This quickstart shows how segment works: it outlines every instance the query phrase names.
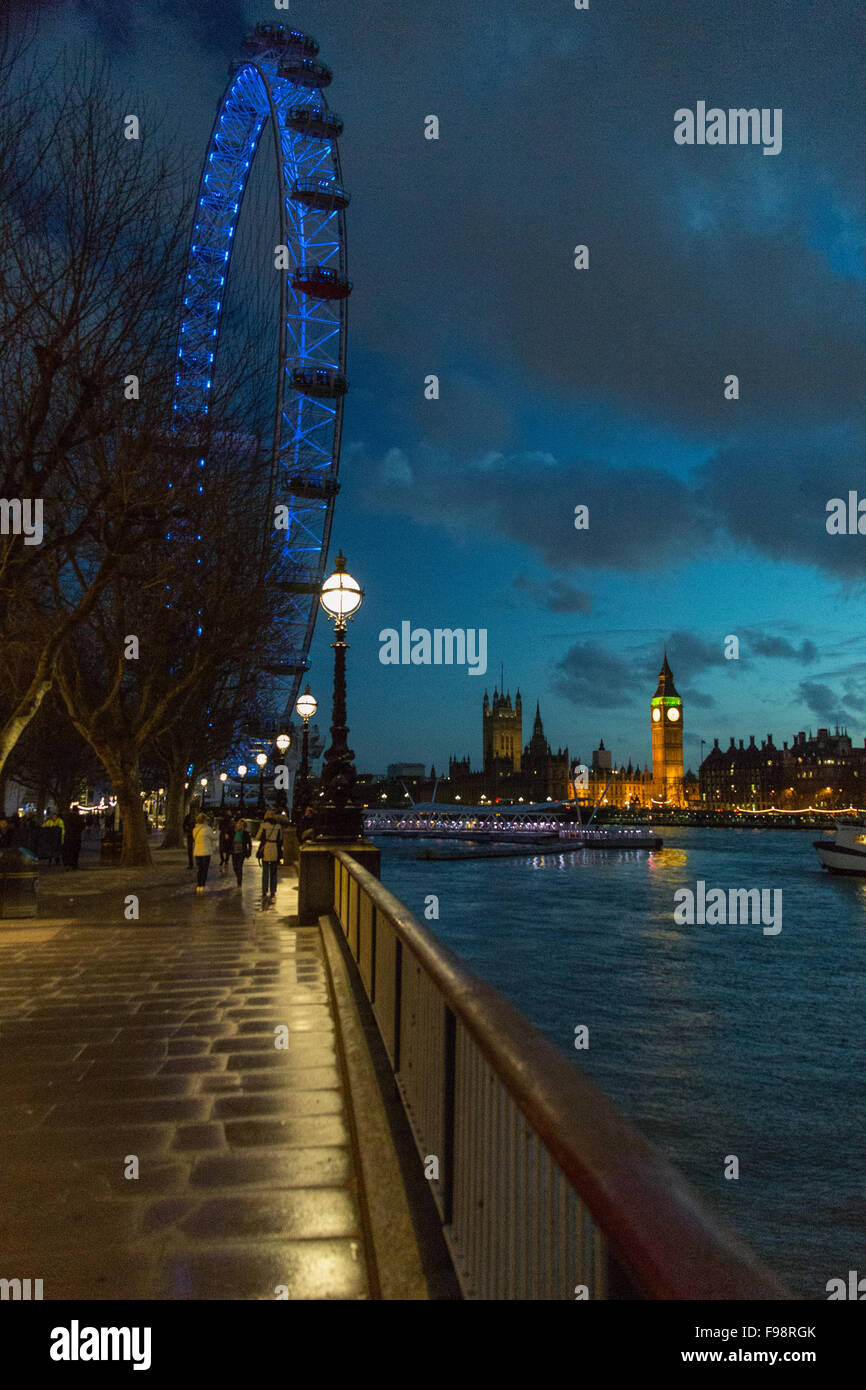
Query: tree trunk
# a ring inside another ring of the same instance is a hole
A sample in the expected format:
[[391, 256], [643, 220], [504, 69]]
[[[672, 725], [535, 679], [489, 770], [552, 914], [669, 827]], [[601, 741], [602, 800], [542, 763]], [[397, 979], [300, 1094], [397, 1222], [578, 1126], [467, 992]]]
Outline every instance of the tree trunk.
[[51, 668], [53, 664], [53, 651], [49, 660], [44, 654], [27, 690], [17, 703], [14, 709], [0, 730], [0, 772], [4, 767], [22, 734], [39, 709], [52, 684]]
[[183, 763], [171, 771], [166, 789], [164, 838], [160, 845], [161, 849], [178, 848], [185, 848], [185, 840], [182, 827], [185, 804], [185, 771]]
[[152, 865], [152, 860], [140, 794], [138, 768], [125, 770], [123, 775], [113, 779], [113, 783], [121, 818], [123, 841], [121, 864], [126, 865]]

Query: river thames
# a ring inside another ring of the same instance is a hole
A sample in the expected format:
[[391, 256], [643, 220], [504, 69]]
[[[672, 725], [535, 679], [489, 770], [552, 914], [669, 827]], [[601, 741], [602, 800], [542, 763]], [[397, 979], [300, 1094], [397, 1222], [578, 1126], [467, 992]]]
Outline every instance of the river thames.
[[[708, 1201], [799, 1294], [824, 1299], [828, 1279], [866, 1271], [866, 1156], [863, 1140], [866, 1105], [866, 880], [832, 877], [821, 869], [811, 843], [821, 832], [734, 830], [664, 827], [661, 852], [546, 852], [521, 858], [456, 862], [418, 861], [417, 854], [435, 842], [382, 840], [382, 881], [423, 920], [427, 896], [438, 896], [439, 919], [426, 924], [477, 972], [497, 987], [587, 1074], [687, 1175]], [[782, 890], [782, 931], [766, 935], [761, 923], [680, 926], [674, 920], [674, 893], [702, 881], [711, 888]], [[575, 1051], [575, 1028], [589, 1028], [589, 1048]], [[724, 1177], [728, 1155], [739, 1160], [739, 1179]]]

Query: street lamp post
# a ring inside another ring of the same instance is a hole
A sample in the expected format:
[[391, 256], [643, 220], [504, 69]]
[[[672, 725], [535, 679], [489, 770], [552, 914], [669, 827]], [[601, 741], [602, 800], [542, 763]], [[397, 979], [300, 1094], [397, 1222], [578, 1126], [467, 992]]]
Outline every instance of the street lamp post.
[[244, 779], [247, 773], [248, 769], [246, 765], [242, 764], [237, 767], [238, 776], [240, 780], [240, 792], [239, 812], [242, 816], [244, 812]]
[[364, 597], [359, 585], [346, 571], [345, 559], [340, 551], [337, 558], [335, 573], [323, 584], [320, 602], [335, 625], [335, 640], [332, 645], [335, 651], [332, 736], [332, 742], [325, 754], [322, 778], [323, 804], [318, 814], [318, 838], [340, 840], [363, 837], [361, 809], [355, 802], [354, 791], [356, 776], [353, 751], [349, 748], [346, 706], [346, 653], [348, 646], [345, 637], [347, 619], [356, 613]]
[[267, 754], [261, 753], [256, 756], [256, 762], [260, 770], [259, 781], [259, 793], [257, 811], [260, 816], [264, 815], [265, 810], [264, 787], [264, 769], [267, 763]]
[[309, 722], [316, 712], [318, 707], [317, 700], [311, 695], [308, 683], [305, 693], [299, 697], [295, 708], [303, 722], [302, 755], [295, 786], [295, 793], [293, 803], [293, 818], [296, 828], [300, 831], [304, 814], [311, 801], [309, 770]]
[[201, 810], [204, 811], [206, 798], [206, 789], [208, 780], [205, 776], [200, 779], [200, 784], [202, 789], [201, 798]]
[[[286, 764], [286, 754], [291, 742], [289, 735], [282, 733], [276, 737], [275, 744], [280, 756], [281, 764], [284, 770], [284, 779], [288, 778], [288, 770]], [[285, 785], [277, 791], [277, 803], [279, 808], [284, 812], [287, 807], [287, 799]]]
[[225, 807], [225, 794], [227, 778], [227, 773], [221, 772], [219, 775], [219, 779], [222, 785], [220, 804], [220, 812], [224, 811]]

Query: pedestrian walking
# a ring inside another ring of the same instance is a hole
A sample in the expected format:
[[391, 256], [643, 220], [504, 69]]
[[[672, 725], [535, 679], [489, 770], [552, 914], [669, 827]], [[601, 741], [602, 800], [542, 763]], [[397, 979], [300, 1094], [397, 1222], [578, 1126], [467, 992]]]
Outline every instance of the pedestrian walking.
[[188, 856], [188, 867], [193, 870], [193, 834], [195, 823], [195, 819], [189, 811], [184, 818], [182, 827], [186, 840], [186, 844]]
[[66, 869], [77, 869], [84, 826], [84, 821], [77, 807], [70, 807], [63, 813], [63, 819], [65, 830], [63, 842], [63, 863]]
[[207, 880], [211, 858], [215, 850], [217, 842], [216, 835], [204, 813], [199, 813], [196, 819], [193, 831], [193, 850], [197, 871], [197, 878], [196, 895], [202, 895]]
[[276, 894], [277, 869], [282, 847], [280, 830], [272, 811], [267, 811], [258, 832], [259, 849], [257, 855], [262, 864], [262, 905], [264, 906], [269, 896], [273, 899]]
[[45, 820], [42, 829], [46, 833], [44, 853], [50, 864], [60, 863], [62, 859], [65, 826], [61, 818], [55, 809]]
[[219, 834], [220, 862], [220, 873], [224, 874], [233, 855], [234, 824], [229, 813], [225, 813], [220, 821]]
[[246, 827], [244, 818], [238, 814], [232, 833], [232, 863], [236, 878], [238, 889], [242, 889], [243, 870], [245, 861], [252, 854], [252, 838]]

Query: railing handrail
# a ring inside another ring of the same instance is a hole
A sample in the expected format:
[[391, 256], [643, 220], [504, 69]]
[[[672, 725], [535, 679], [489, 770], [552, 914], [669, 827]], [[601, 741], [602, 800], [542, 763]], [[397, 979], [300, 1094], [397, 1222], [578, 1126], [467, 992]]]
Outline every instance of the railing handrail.
[[691, 1184], [550, 1041], [495, 989], [475, 973], [347, 851], [337, 849], [334, 854], [393, 927], [441, 991], [444, 1001], [472, 1036], [490, 1066], [587, 1207], [615, 1255], [647, 1297], [665, 1300], [698, 1299], [790, 1299], [793, 1295], [723, 1221], [711, 1214]]

